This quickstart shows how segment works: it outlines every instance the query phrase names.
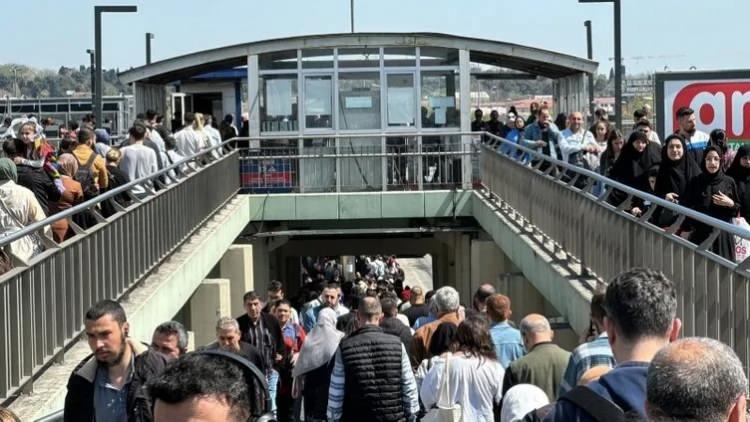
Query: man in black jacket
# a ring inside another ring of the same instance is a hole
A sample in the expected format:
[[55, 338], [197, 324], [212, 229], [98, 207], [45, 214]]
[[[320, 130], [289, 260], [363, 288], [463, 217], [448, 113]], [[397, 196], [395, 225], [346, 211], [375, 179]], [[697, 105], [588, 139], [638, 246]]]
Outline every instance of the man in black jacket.
[[350, 421], [366, 422], [371, 421], [413, 421], [419, 409], [416, 384], [405, 347], [397, 337], [385, 333], [378, 325], [382, 312], [379, 300], [374, 297], [365, 297], [360, 304], [358, 311], [360, 328], [342, 340], [335, 357], [335, 363], [330, 382], [327, 414], [329, 422]]
[[397, 316], [398, 314], [396, 301], [391, 298], [385, 298], [381, 301], [381, 305], [383, 313], [383, 318], [380, 322], [380, 326], [386, 334], [390, 334], [399, 337], [399, 338], [406, 348], [410, 348], [412, 341], [412, 334], [410, 328], [403, 323]]
[[124, 310], [119, 303], [109, 300], [103, 300], [88, 310], [85, 316], [85, 330], [89, 345], [93, 354], [85, 359], [72, 373], [67, 386], [68, 391], [65, 400], [64, 421], [152, 421], [151, 401], [146, 390], [145, 385], [149, 380], [159, 375], [166, 365], [166, 358], [158, 352], [149, 351], [146, 346], [127, 338], [129, 327]]
[[49, 204], [56, 202], [60, 199], [61, 194], [48, 174], [40, 167], [34, 167], [28, 164], [31, 161], [24, 159], [28, 152], [28, 148], [22, 139], [11, 139], [3, 142], [3, 150], [7, 157], [13, 160], [17, 167], [18, 179], [18, 184], [32, 191], [46, 215], [49, 216]]
[[275, 414], [275, 401], [278, 384], [279, 374], [273, 367], [282, 361], [285, 350], [283, 334], [277, 319], [272, 315], [262, 312], [263, 306], [259, 296], [253, 291], [249, 291], [242, 297], [246, 313], [237, 319], [242, 336], [241, 340], [248, 343], [258, 349], [262, 355], [266, 364], [266, 372], [270, 396], [272, 400], [272, 410]]

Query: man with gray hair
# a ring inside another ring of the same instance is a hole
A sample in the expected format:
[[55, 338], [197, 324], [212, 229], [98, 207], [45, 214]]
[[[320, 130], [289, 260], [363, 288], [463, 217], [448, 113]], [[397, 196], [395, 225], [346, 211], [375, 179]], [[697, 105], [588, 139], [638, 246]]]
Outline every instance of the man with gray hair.
[[460, 301], [458, 292], [452, 287], [446, 286], [437, 290], [432, 298], [432, 301], [437, 310], [437, 319], [417, 329], [413, 337], [410, 354], [412, 361], [412, 365], [415, 370], [423, 360], [432, 357], [429, 352], [429, 345], [433, 334], [439, 325], [445, 322], [453, 323], [457, 326], [460, 322], [459, 313]]
[[382, 313], [382, 306], [376, 297], [364, 297], [360, 303], [357, 314], [360, 328], [355, 331], [341, 341], [335, 356], [335, 361], [330, 383], [327, 410], [327, 417], [330, 422], [361, 420], [415, 421], [419, 406], [416, 383], [406, 350], [398, 337], [386, 333], [378, 326]]
[[209, 345], [205, 346], [205, 350], [214, 350], [218, 349], [233, 353], [243, 357], [256, 366], [264, 374], [267, 368], [266, 361], [260, 352], [256, 347], [249, 343], [241, 341], [241, 333], [239, 325], [236, 319], [229, 317], [222, 317], [218, 319], [216, 326], [216, 334], [217, 340]]
[[746, 421], [746, 415], [748, 380], [744, 372], [741, 361], [730, 347], [716, 340], [705, 338], [684, 338], [664, 347], [655, 355], [648, 369], [646, 412], [650, 421], [658, 422], [675, 421], [702, 421], [707, 422]]
[[530, 314], [523, 319], [520, 324], [520, 330], [524, 344], [528, 354], [510, 363], [506, 370], [503, 385], [503, 395], [512, 387], [519, 384], [532, 384], [545, 391], [551, 403], [557, 398], [560, 383], [563, 377], [569, 358], [571, 354], [553, 343], [554, 333], [549, 322], [544, 316], [537, 314]]
[[187, 332], [183, 325], [176, 321], [167, 321], [156, 327], [152, 336], [152, 342], [151, 346], [152, 350], [159, 352], [170, 360], [176, 359], [187, 352], [188, 340]]

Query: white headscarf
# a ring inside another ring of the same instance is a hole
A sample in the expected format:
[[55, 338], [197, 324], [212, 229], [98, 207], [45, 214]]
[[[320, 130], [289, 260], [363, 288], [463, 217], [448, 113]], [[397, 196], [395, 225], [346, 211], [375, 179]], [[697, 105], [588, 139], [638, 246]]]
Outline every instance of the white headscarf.
[[326, 307], [319, 312], [315, 326], [306, 338], [300, 351], [298, 359], [292, 371], [292, 376], [297, 377], [327, 364], [336, 352], [340, 341], [344, 334], [336, 329], [336, 325], [337, 317], [335, 311]]
[[546, 393], [537, 386], [529, 384], [519, 384], [508, 390], [503, 398], [502, 405], [502, 409], [500, 422], [521, 422], [526, 414], [550, 403]]

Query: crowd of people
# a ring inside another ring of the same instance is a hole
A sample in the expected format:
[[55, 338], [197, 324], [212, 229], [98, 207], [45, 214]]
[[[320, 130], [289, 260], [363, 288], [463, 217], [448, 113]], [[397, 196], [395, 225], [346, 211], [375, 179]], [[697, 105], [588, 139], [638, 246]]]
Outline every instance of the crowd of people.
[[[365, 290], [355, 284], [345, 296], [337, 283], [329, 281], [318, 299], [297, 310], [303, 322], [295, 322], [281, 283], [272, 283], [263, 300], [255, 291], [244, 294], [245, 313], [235, 318], [223, 316], [216, 322], [216, 341], [188, 352], [188, 332], [176, 320], [160, 324], [154, 331], [150, 347], [127, 337], [130, 327], [123, 309], [117, 302], [107, 300], [97, 303], [85, 314], [85, 332], [92, 353], [70, 376], [65, 404], [65, 420], [160, 421], [193, 420], [216, 421], [247, 421], [274, 414], [279, 421], [545, 421], [746, 421], [748, 380], [740, 359], [726, 344], [707, 338], [680, 338], [681, 322], [677, 315], [677, 293], [674, 283], [658, 271], [636, 267], [622, 273], [594, 292], [590, 307], [591, 326], [582, 343], [570, 352], [555, 344], [555, 333], [544, 315], [532, 313], [514, 323], [510, 298], [497, 292], [491, 284], [481, 284], [466, 307], [454, 287], [447, 286], [425, 293], [415, 285], [406, 310], [399, 313], [399, 302], [389, 295]], [[428, 314], [432, 318], [418, 327], [408, 309]], [[312, 319], [311, 329], [304, 328], [307, 318]], [[342, 300], [352, 304], [351, 310], [342, 305]]]
[[[223, 140], [237, 136], [237, 129], [232, 126], [232, 116], [227, 116], [218, 129], [213, 127], [213, 117], [199, 113], [185, 113], [185, 126], [173, 133], [162, 124], [163, 116], [150, 110], [137, 118], [129, 129], [127, 139], [116, 144], [107, 130], [98, 127], [92, 114], [85, 116], [81, 122], [61, 126], [59, 143], [53, 146], [44, 134], [51, 123], [47, 118], [40, 124], [32, 115], [5, 122], [6, 127], [1, 139], [3, 156], [0, 160], [0, 235], [11, 233], [135, 180], [150, 176], [188, 157], [192, 157], [204, 150], [220, 145]], [[60, 244], [76, 234], [75, 226], [85, 229], [97, 223], [97, 219], [91, 211], [82, 211], [69, 219], [60, 219], [35, 236], [27, 236], [10, 244], [9, 251], [24, 263], [42, 251], [45, 243], [41, 236], [48, 236]], [[204, 161], [191, 162], [171, 170], [160, 178], [161, 184], [170, 184], [187, 171], [210, 160], [220, 158], [224, 151], [216, 147]], [[143, 198], [160, 186], [150, 182], [133, 186], [129, 194], [121, 194], [111, 200], [125, 206], [134, 198]], [[105, 217], [115, 214], [115, 205], [109, 201], [103, 201], [93, 209]], [[0, 251], [0, 273], [8, 270], [12, 261], [4, 251]]]
[[[524, 120], [513, 108], [508, 112], [506, 123], [500, 123], [498, 112], [492, 111], [489, 121], [484, 121], [482, 111], [476, 110], [472, 131], [485, 131], [548, 156], [601, 174], [627, 186], [729, 223], [737, 216], [750, 218], [750, 147], [744, 145], [735, 150], [730, 147], [726, 132], [722, 129], [715, 129], [709, 134], [697, 129], [695, 111], [687, 107], [678, 108], [675, 115], [678, 129], [661, 140], [651, 124], [649, 107], [634, 111], [634, 124], [629, 134], [613, 126], [604, 110], [597, 110], [595, 123], [589, 128], [585, 127], [582, 113], [559, 114], [553, 121], [550, 108], [533, 103], [530, 118]], [[676, 230], [678, 234], [698, 245], [708, 238], [713, 228], [694, 219], [685, 219]], [[620, 206], [627, 200], [624, 209], [640, 218], [652, 204], [636, 197], [629, 200], [625, 192], [614, 189], [606, 200], [613, 205]], [[710, 245], [713, 252], [729, 260], [742, 260], [746, 255], [736, 256], [733, 237], [725, 231]], [[649, 221], [664, 229], [676, 224], [678, 215], [670, 210], [659, 208], [650, 217]], [[503, 153], [536, 164], [530, 157], [520, 157], [511, 144], [501, 143], [497, 147]], [[544, 171], [551, 166], [545, 161], [539, 168]], [[582, 187], [586, 181], [580, 177], [577, 186]], [[597, 192], [603, 192], [603, 186], [597, 185]]]

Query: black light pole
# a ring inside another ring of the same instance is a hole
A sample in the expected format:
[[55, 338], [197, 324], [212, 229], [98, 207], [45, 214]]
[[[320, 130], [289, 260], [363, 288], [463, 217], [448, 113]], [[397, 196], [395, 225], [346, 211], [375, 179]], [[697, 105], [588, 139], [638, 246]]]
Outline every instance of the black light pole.
[[154, 34], [149, 32], [148, 31], [145, 35], [146, 55], [146, 64], [151, 64], [151, 40], [154, 39]]
[[614, 48], [615, 62], [614, 66], [615, 86], [615, 123], [618, 128], [622, 130], [622, 65], [621, 42], [621, 0], [577, 0], [581, 3], [613, 3], [614, 9]]
[[96, 77], [95, 66], [95, 59], [96, 61], [95, 54], [96, 56], [95, 50], [91, 49], [87, 49], [86, 52], [90, 57], [90, 68], [91, 82], [92, 104], [93, 105], [95, 101], [95, 81]]
[[137, 6], [95, 6], [94, 10], [95, 12], [95, 76], [94, 97], [94, 113], [97, 125], [102, 125], [102, 98], [103, 94], [102, 59], [101, 21], [101, 17], [102, 13], [120, 13], [137, 12]]
[[[593, 126], [595, 117], [594, 115], [595, 111], [594, 102], [594, 73], [588, 75], [589, 113], [589, 124]], [[593, 58], [592, 33], [592, 24], [590, 20], [586, 20], [583, 25], [586, 27], [587, 37], [587, 58], [592, 61]]]

